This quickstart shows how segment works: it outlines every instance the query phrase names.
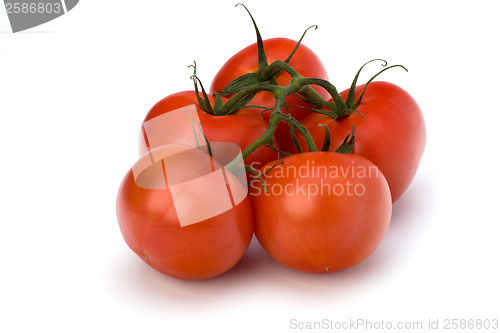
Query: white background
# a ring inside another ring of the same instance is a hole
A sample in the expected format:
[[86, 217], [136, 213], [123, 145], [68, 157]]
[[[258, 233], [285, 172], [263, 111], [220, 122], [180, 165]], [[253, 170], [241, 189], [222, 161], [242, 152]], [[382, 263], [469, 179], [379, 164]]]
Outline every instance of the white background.
[[[404, 64], [410, 72], [394, 69], [379, 77], [404, 87], [420, 103], [428, 128], [428, 142], [419, 172], [407, 193], [394, 205], [390, 230], [375, 254], [357, 267], [327, 275], [309, 275], [280, 267], [254, 242], [241, 262], [231, 272], [209, 281], [187, 282], [171, 279], [149, 268], [128, 249], [121, 236], [115, 216], [115, 198], [121, 179], [137, 158], [137, 139], [142, 118], [155, 102], [171, 93], [192, 88], [188, 66], [196, 59], [199, 75], [207, 87], [223, 61], [255, 40], [252, 24], [244, 10], [232, 1], [81, 1], [72, 11], [58, 19], [25, 32], [12, 34], [3, 8], [0, 19], [0, 332], [292, 332], [290, 321], [345, 321], [363, 319], [378, 322], [421, 321], [426, 329], [430, 318], [444, 324], [445, 319], [500, 319], [499, 235], [500, 231], [498, 155], [500, 110], [497, 104], [500, 85], [498, 35], [500, 28], [496, 1], [254, 1], [247, 2], [265, 38], [281, 36], [296, 39], [312, 24], [320, 25], [318, 30], [309, 32], [304, 42], [320, 56], [333, 82], [340, 91], [348, 87], [358, 67], [371, 58], [384, 58], [391, 64]], [[381, 67], [373, 63], [359, 79], [364, 82]]]

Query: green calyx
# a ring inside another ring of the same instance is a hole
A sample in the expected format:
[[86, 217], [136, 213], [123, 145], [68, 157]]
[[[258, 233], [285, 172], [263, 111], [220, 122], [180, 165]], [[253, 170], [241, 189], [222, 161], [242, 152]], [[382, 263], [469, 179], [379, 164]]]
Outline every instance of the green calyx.
[[[327, 115], [337, 120], [338, 119], [344, 118], [354, 113], [362, 114], [358, 111], [356, 109], [360, 104], [368, 86], [377, 76], [389, 69], [397, 67], [402, 67], [405, 71], [409, 71], [404, 66], [400, 65], [394, 65], [387, 67], [387, 62], [382, 59], [374, 59], [363, 64], [356, 74], [354, 78], [345, 101], [342, 98], [335, 87], [329, 81], [316, 78], [302, 78], [300, 83], [306, 85], [300, 92], [306, 102], [310, 103], [315, 108], [309, 108], [311, 111]], [[368, 64], [375, 61], [382, 61], [385, 68], [380, 71], [369, 79], [365, 84], [364, 89], [356, 101], [355, 99], [355, 91], [359, 76], [363, 68]], [[333, 103], [326, 101], [309, 86], [316, 85], [326, 89], [332, 98]], [[276, 64], [272, 63], [270, 67], [274, 65], [280, 67], [294, 77], [293, 71], [288, 70], [281, 64]], [[326, 106], [326, 110], [321, 107]]]
[[[306, 29], [290, 54], [285, 60], [278, 60], [268, 64], [261, 34], [253, 17], [248, 9], [242, 3], [236, 6], [243, 6], [251, 18], [257, 38], [257, 51], [258, 68], [256, 72], [245, 74], [233, 80], [221, 91], [216, 92], [213, 97], [207, 94], [196, 72], [196, 64], [189, 66], [194, 68], [193, 78], [195, 92], [200, 106], [208, 113], [215, 116], [232, 115], [244, 108], [262, 108], [262, 112], [271, 112], [267, 128], [264, 134], [246, 148], [242, 153], [243, 159], [245, 159], [261, 146], [278, 151], [282, 156], [291, 155], [280, 150], [274, 146], [274, 134], [279, 123], [284, 121], [288, 125], [291, 138], [299, 154], [304, 150], [314, 152], [318, 150], [311, 134], [302, 123], [291, 116], [287, 111], [289, 106], [285, 101], [288, 96], [295, 95], [311, 107], [298, 106], [312, 111], [327, 115], [337, 120], [348, 116], [354, 113], [362, 114], [356, 109], [360, 104], [368, 86], [378, 75], [391, 68], [400, 67], [407, 71], [405, 67], [401, 65], [387, 66], [387, 62], [382, 59], [374, 59], [363, 64], [356, 74], [353, 80], [345, 100], [340, 95], [335, 86], [327, 80], [309, 77], [304, 77], [289, 64], [306, 34], [312, 28], [318, 28], [314, 25]], [[363, 90], [356, 100], [355, 90], [361, 72], [367, 64], [381, 60], [383, 68], [366, 82]], [[273, 94], [276, 101], [272, 108], [249, 104], [256, 94], [261, 91], [267, 91]], [[351, 133], [346, 136], [342, 144], [334, 151], [339, 153], [348, 154], [354, 150], [355, 130], [354, 125]], [[325, 131], [325, 137], [320, 151], [330, 151], [332, 133], [326, 125], [321, 125]], [[277, 77], [285, 71], [291, 78], [290, 82], [285, 86], [280, 86], [276, 82]], [[311, 87], [318, 86], [324, 89], [329, 93], [331, 100], [326, 100]], [[248, 166], [245, 170], [259, 177], [258, 171]], [[302, 137], [305, 146], [300, 144], [298, 136]], [[235, 160], [228, 165], [230, 168], [233, 163], [240, 163]], [[208, 146], [208, 140], [204, 138]]]
[[[387, 61], [380, 59], [372, 59], [364, 64], [358, 71], [354, 78], [354, 79], [349, 90], [348, 95], [346, 100], [346, 104], [349, 109], [354, 110], [361, 102], [361, 100], [369, 84], [379, 75], [385, 71], [392, 68], [399, 67], [403, 68], [407, 73], [408, 71], [404, 66], [400, 65], [394, 65], [387, 67]], [[383, 62], [382, 66], [386, 68], [380, 71], [367, 81], [362, 92], [357, 101], [354, 100], [355, 90], [357, 83], [358, 77], [362, 70], [365, 66], [374, 61], [381, 61]]]
[[[335, 151], [335, 152], [345, 154], [349, 154], [353, 151], [354, 147], [355, 129], [355, 128], [354, 124], [353, 124], [351, 133], [347, 135], [342, 143]], [[331, 139], [331, 133], [327, 125], [323, 124], [319, 124], [319, 126], [323, 127], [325, 130], [325, 136], [323, 144], [321, 151], [326, 151], [324, 152], [330, 151]]]
[[[256, 72], [248, 73], [241, 76], [235, 79], [231, 82], [221, 91], [216, 92], [216, 95], [227, 97], [236, 94], [246, 87], [261, 84], [276, 84], [276, 79], [282, 71], [282, 68], [273, 67], [268, 64], [262, 37], [257, 25], [252, 15], [246, 6], [240, 3], [235, 6], [240, 6], [244, 7], [251, 19], [255, 30], [257, 41], [257, 54], [258, 68]], [[283, 62], [288, 64], [294, 56], [300, 45], [308, 30], [312, 28], [318, 29], [316, 24], [306, 29], [290, 54]], [[250, 102], [253, 98], [256, 92], [247, 96], [245, 100], [246, 102]]]
[[[345, 108], [336, 114], [334, 118], [338, 119], [346, 117], [353, 113], [359, 113], [363, 116], [360, 112], [355, 109], [359, 106], [368, 86], [377, 76], [389, 69], [397, 67], [401, 67], [406, 71], [408, 71], [404, 66], [400, 65], [394, 65], [387, 67], [387, 62], [383, 59], [372, 59], [361, 66], [361, 67], [356, 74], [350, 87], [345, 103]], [[355, 91], [357, 84], [358, 79], [361, 72], [366, 65], [375, 61], [381, 61], [384, 68], [372, 77], [365, 83], [364, 88], [357, 100], [355, 100]]]

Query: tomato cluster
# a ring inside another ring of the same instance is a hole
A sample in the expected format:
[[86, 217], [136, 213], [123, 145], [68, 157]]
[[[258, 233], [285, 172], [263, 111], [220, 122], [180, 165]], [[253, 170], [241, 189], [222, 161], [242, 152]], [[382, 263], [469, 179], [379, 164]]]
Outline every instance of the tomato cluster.
[[117, 216], [122, 235], [130, 248], [150, 266], [169, 276], [189, 280], [205, 279], [217, 276], [231, 269], [244, 255], [254, 234], [261, 245], [275, 260], [288, 267], [305, 272], [326, 273], [351, 267], [367, 259], [377, 249], [389, 226], [393, 203], [401, 197], [414, 178], [425, 147], [425, 126], [421, 110], [413, 98], [401, 88], [391, 83], [372, 80], [380, 73], [395, 66], [386, 67], [365, 84], [357, 85], [358, 72], [350, 88], [338, 93], [317, 55], [299, 41], [282, 38], [263, 40], [253, 19], [258, 41], [234, 55], [219, 69], [207, 93], [194, 72], [194, 90], [174, 93], [157, 102], [144, 117], [139, 144], [140, 158], [126, 175], [118, 191]]

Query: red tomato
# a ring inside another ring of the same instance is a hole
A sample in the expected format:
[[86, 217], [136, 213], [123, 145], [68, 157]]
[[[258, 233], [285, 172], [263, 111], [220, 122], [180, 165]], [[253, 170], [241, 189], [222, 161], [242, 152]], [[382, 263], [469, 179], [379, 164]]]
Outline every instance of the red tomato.
[[[244, 109], [240, 110], [234, 114], [222, 116], [215, 116], [204, 111], [198, 103], [195, 91], [183, 91], [167, 96], [154, 105], [145, 117], [144, 122], [171, 111], [191, 105], [195, 105], [204, 132], [209, 142], [231, 142], [237, 144], [242, 151], [261, 136], [267, 130], [267, 123], [254, 112]], [[258, 169], [268, 162], [277, 158], [278, 152], [264, 146], [259, 148], [246, 159], [245, 163], [250, 165]], [[147, 151], [144, 140], [140, 140], [139, 149], [141, 155]], [[214, 96], [209, 96], [211, 103], [215, 102]]]
[[[356, 108], [362, 115], [355, 113], [336, 121], [327, 115], [315, 113], [304, 119], [302, 123], [311, 133], [316, 143], [320, 148], [324, 139], [325, 129], [317, 125], [324, 124], [331, 130], [332, 138], [331, 150], [334, 151], [351, 131], [354, 123], [356, 134], [353, 153], [366, 157], [378, 166], [388, 181], [392, 196], [392, 201], [396, 202], [408, 188], [416, 173], [425, 148], [426, 138], [426, 130], [422, 113], [416, 101], [403, 89], [391, 83], [378, 81], [369, 84], [360, 104]], [[360, 85], [355, 88], [355, 100], [357, 100], [365, 85]], [[345, 90], [340, 94], [345, 101], [349, 90]]]
[[[210, 93], [223, 90], [231, 81], [245, 74], [258, 71], [258, 56], [257, 42], [243, 49], [230, 58], [222, 67], [215, 76], [210, 87]], [[298, 73], [305, 77], [312, 77], [324, 79], [328, 79], [327, 73], [322, 63], [315, 53], [305, 45], [301, 44], [289, 63]], [[290, 54], [298, 42], [284, 38], [271, 38], [263, 41], [268, 64], [278, 60], [284, 61]], [[278, 126], [275, 135], [279, 149], [290, 153], [293, 146], [289, 131], [288, 125], [282, 122]], [[310, 105], [304, 102], [295, 95], [291, 95], [286, 100], [289, 113], [298, 120], [302, 120], [311, 111], [293, 106], [301, 106], [310, 107]], [[257, 105], [269, 108], [274, 108], [275, 103], [275, 99], [271, 92], [261, 91], [249, 102], [249, 105]], [[288, 73], [283, 72], [276, 78], [276, 83], [282, 86], [286, 86], [290, 82], [291, 78]], [[323, 89], [318, 87], [313, 87], [323, 98], [327, 99], [331, 96]], [[268, 121], [271, 113], [272, 112], [263, 112], [262, 116]], [[264, 110], [260, 108], [251, 109], [259, 114]], [[288, 113], [284, 107], [283, 113]]]
[[143, 169], [132, 168], [126, 175], [119, 189], [116, 206], [118, 222], [125, 241], [132, 250], [151, 267], [171, 277], [188, 280], [197, 280], [210, 278], [224, 273], [236, 264], [246, 251], [253, 235], [253, 221], [250, 202], [238, 180], [230, 173], [221, 174], [222, 170], [212, 158], [201, 150], [195, 148], [185, 151], [177, 151], [172, 155], [169, 151], [177, 149], [177, 145], [167, 145], [156, 149], [141, 158], [136, 164]]
[[270, 163], [261, 169], [261, 173], [268, 171], [263, 177], [267, 187], [267, 194], [261, 187], [262, 183], [256, 181], [251, 184], [250, 191], [256, 226], [255, 233], [261, 245], [272, 257], [285, 266], [305, 272], [326, 273], [347, 268], [362, 262], [372, 254], [381, 242], [389, 226], [392, 208], [389, 188], [383, 175], [375, 165], [362, 156], [329, 152], [307, 152], [286, 157], [281, 164]]

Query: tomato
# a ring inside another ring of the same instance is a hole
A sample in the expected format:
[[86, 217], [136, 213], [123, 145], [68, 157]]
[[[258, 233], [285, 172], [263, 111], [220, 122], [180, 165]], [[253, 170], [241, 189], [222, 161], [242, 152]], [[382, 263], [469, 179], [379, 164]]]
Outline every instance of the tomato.
[[[353, 113], [346, 117], [336, 120], [326, 115], [315, 113], [304, 119], [302, 123], [311, 133], [316, 143], [320, 148], [326, 132], [319, 124], [326, 124], [331, 131], [332, 137], [331, 151], [337, 149], [342, 141], [351, 131], [354, 124], [356, 134], [353, 153], [366, 157], [378, 166], [388, 181], [391, 192], [393, 202], [397, 201], [408, 188], [416, 173], [425, 148], [426, 140], [426, 131], [423, 115], [417, 103], [405, 90], [391, 83], [380, 81], [376, 81], [369, 84], [360, 104], [355, 108], [360, 113]], [[358, 99], [365, 85], [355, 87], [355, 99]], [[348, 93], [348, 89], [339, 94], [346, 100]]]
[[118, 192], [116, 206], [118, 222], [125, 241], [132, 250], [151, 267], [171, 277], [188, 280], [206, 279], [217, 276], [227, 271], [239, 261], [247, 249], [253, 235], [253, 220], [250, 202], [241, 183], [202, 150], [180, 145], [166, 145], [155, 149], [142, 157], [126, 174]]
[[[183, 91], [167, 96], [155, 104], [146, 115], [143, 123], [164, 114], [194, 104], [205, 135], [209, 142], [232, 142], [238, 145], [242, 151], [262, 135], [267, 130], [267, 122], [254, 112], [244, 109], [240, 110], [233, 114], [220, 116], [213, 115], [204, 111], [198, 102], [195, 91]], [[278, 152], [264, 146], [259, 148], [246, 159], [245, 163], [250, 165], [258, 169], [268, 162], [277, 158]], [[147, 142], [141, 136], [139, 147], [141, 155], [148, 151]], [[213, 96], [209, 96], [212, 104], [216, 101]], [[179, 133], [179, 136], [189, 135], [192, 133]], [[176, 142], [174, 137], [171, 142], [164, 142], [164, 144]]]
[[266, 193], [258, 181], [251, 183], [250, 192], [255, 220], [255, 233], [258, 240], [265, 250], [276, 260], [287, 267], [305, 272], [326, 273], [351, 267], [367, 259], [375, 250], [382, 240], [389, 226], [392, 208], [390, 193], [385, 177], [374, 164], [362, 156], [321, 151], [301, 153], [285, 158], [282, 164], [270, 163], [260, 170], [267, 187]]
[[[212, 82], [210, 89], [211, 94], [224, 89], [233, 80], [245, 74], [258, 71], [258, 53], [257, 42], [245, 48], [234, 55], [224, 64], [216, 74]], [[292, 58], [289, 63], [298, 73], [305, 77], [313, 77], [327, 80], [328, 76], [326, 70], [317, 55], [305, 45], [301, 44]], [[278, 60], [284, 61], [290, 54], [298, 42], [285, 38], [273, 38], [262, 41], [263, 43], [268, 64]], [[289, 113], [298, 120], [302, 120], [311, 111], [295, 106], [311, 107], [295, 95], [291, 95], [285, 100], [289, 110], [283, 108], [283, 113]], [[293, 146], [288, 125], [282, 122], [278, 126], [275, 135], [279, 149], [290, 153]], [[272, 92], [260, 91], [255, 96], [248, 104], [262, 106], [268, 108], [274, 108], [276, 102]], [[290, 82], [291, 78], [288, 73], [283, 72], [275, 79], [278, 85], [285, 86]], [[268, 122], [271, 112], [263, 112], [263, 108], [249, 108], [259, 114], [261, 114]], [[323, 98], [328, 99], [329, 95], [324, 89], [317, 87], [313, 87]]]

